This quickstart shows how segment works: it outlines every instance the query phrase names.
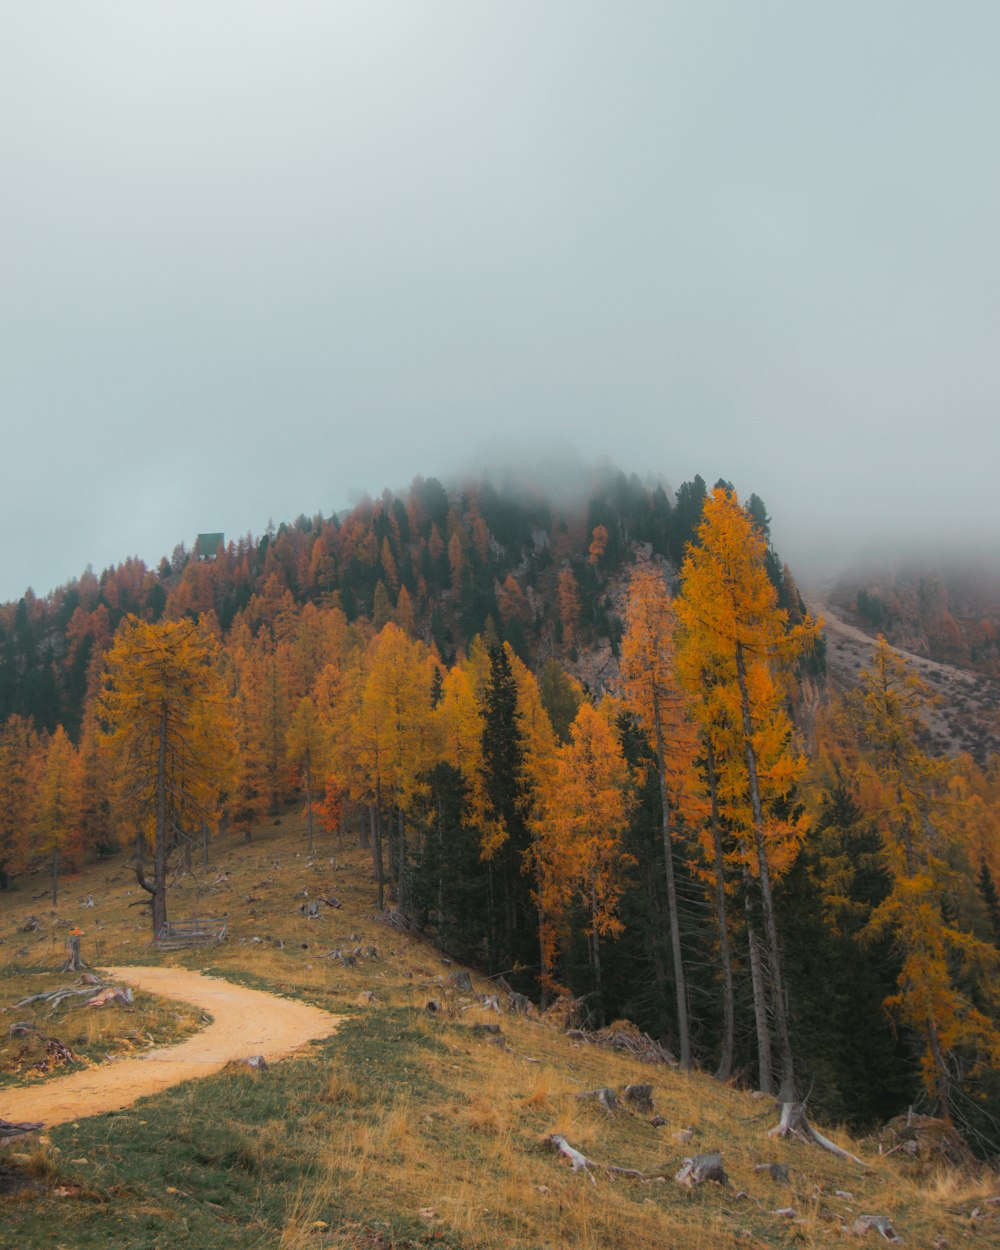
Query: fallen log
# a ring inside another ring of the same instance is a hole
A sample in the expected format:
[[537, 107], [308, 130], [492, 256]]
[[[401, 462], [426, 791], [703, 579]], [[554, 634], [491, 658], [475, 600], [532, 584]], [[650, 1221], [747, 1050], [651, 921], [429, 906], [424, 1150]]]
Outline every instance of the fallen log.
[[814, 1144], [839, 1157], [863, 1167], [869, 1166], [857, 1157], [837, 1145], [817, 1130], [808, 1120], [805, 1109], [805, 1102], [786, 1102], [781, 1104], [781, 1114], [779, 1124], [770, 1130], [767, 1136], [785, 1138], [792, 1137], [807, 1144]]
[[10, 1140], [39, 1130], [44, 1127], [44, 1122], [11, 1122], [0, 1118], [0, 1140]]
[[573, 1171], [584, 1171], [596, 1186], [596, 1182], [590, 1169], [595, 1169], [610, 1175], [624, 1176], [644, 1180], [661, 1180], [667, 1175], [663, 1172], [645, 1172], [641, 1170], [602, 1163], [589, 1158], [571, 1146], [562, 1135], [554, 1134], [544, 1138], [545, 1143], [553, 1146], [571, 1162]]
[[37, 1002], [43, 1002], [47, 1004], [54, 1010], [64, 1001], [73, 998], [83, 996], [93, 997], [95, 987], [91, 983], [81, 987], [60, 987], [55, 990], [44, 992], [30, 996], [13, 1005], [13, 1010]]

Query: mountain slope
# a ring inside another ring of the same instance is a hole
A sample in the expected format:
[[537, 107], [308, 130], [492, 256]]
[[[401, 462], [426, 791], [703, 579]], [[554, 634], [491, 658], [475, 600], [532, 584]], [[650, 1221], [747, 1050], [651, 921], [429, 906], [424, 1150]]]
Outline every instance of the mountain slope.
[[[310, 861], [300, 818], [283, 817], [279, 826], [259, 829], [251, 846], [222, 838], [212, 846], [212, 868], [175, 886], [175, 914], [204, 909], [227, 915], [232, 936], [220, 949], [162, 959], [290, 994], [351, 1017], [334, 1037], [260, 1075], [230, 1071], [157, 1096], [120, 1115], [76, 1122], [52, 1131], [49, 1146], [0, 1154], [0, 1181], [29, 1192], [0, 1199], [0, 1220], [16, 1246], [132, 1247], [351, 1247], [368, 1250], [437, 1245], [461, 1248], [619, 1245], [697, 1250], [729, 1246], [820, 1247], [863, 1214], [885, 1214], [908, 1245], [960, 1244], [969, 1231], [1000, 1234], [991, 1181], [930, 1180], [924, 1165], [904, 1152], [882, 1159], [874, 1146], [835, 1135], [872, 1165], [861, 1169], [811, 1147], [767, 1137], [777, 1118], [773, 1102], [586, 1044], [535, 1018], [516, 1015], [501, 994], [500, 1014], [480, 1000], [498, 989], [473, 974], [471, 994], [436, 950], [374, 918], [367, 856], [328, 844]], [[27, 913], [38, 906], [29, 877], [22, 891], [0, 896], [0, 933], [7, 963], [53, 964], [67, 922], [83, 922], [85, 955], [103, 962], [148, 960], [148, 920], [121, 857], [81, 873], [39, 935], [20, 932]], [[666, 1174], [660, 1182], [575, 1173], [544, 1140], [554, 1132], [597, 1161]], [[689, 1193], [672, 1179], [686, 1155], [720, 1149], [733, 1189], [708, 1183]], [[658, 1121], [621, 1109], [607, 1115], [585, 1091], [651, 1082]], [[304, 900], [335, 893], [340, 908], [321, 907], [318, 921], [301, 914]], [[789, 1168], [787, 1184], [754, 1169], [775, 1162]]]

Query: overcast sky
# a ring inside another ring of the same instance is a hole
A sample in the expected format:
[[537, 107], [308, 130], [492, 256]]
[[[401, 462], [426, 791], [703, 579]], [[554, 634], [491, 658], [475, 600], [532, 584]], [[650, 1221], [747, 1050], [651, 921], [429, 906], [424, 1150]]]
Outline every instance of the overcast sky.
[[416, 473], [442, 476], [496, 448], [531, 459], [540, 440], [679, 482], [699, 472], [764, 496], [783, 555], [834, 561], [860, 548], [935, 534], [998, 550], [1000, 444], [1000, 5], [909, 0], [627, 2], [187, 0], [141, 4], [71, 1], [6, 6], [0, 24], [0, 411], [2, 427], [0, 600], [53, 586], [136, 553], [150, 563], [202, 530], [260, 533], [268, 521], [342, 509], [357, 492], [404, 487]]

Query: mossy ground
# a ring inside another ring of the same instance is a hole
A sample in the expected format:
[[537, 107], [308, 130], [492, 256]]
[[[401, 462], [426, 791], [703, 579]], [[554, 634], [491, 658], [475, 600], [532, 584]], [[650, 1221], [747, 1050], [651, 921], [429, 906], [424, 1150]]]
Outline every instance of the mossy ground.
[[[767, 1138], [776, 1117], [771, 1101], [719, 1085], [704, 1074], [686, 1075], [579, 1044], [537, 1020], [496, 1014], [446, 983], [451, 967], [433, 948], [399, 934], [375, 919], [370, 866], [363, 853], [328, 843], [308, 858], [299, 818], [265, 826], [249, 846], [226, 838], [213, 848], [211, 869], [184, 880], [172, 896], [172, 915], [219, 914], [229, 919], [231, 939], [218, 949], [158, 956], [148, 943], [148, 915], [128, 906], [138, 895], [122, 860], [96, 866], [72, 883], [63, 906], [39, 935], [17, 932], [32, 908], [30, 885], [0, 898], [3, 975], [21, 978], [60, 956], [56, 919], [84, 926], [84, 958], [105, 963], [176, 962], [352, 1015], [336, 1035], [257, 1075], [230, 1070], [139, 1102], [127, 1111], [67, 1124], [0, 1149], [5, 1194], [0, 1199], [0, 1244], [26, 1250], [47, 1247], [328, 1250], [434, 1246], [473, 1250], [507, 1246], [708, 1250], [728, 1246], [812, 1248], [837, 1244], [859, 1214], [887, 1214], [910, 1246], [981, 1244], [1000, 1235], [997, 1209], [981, 1201], [1000, 1191], [995, 1177], [912, 1173], [906, 1160], [885, 1159], [829, 1129], [873, 1165], [864, 1170], [809, 1147]], [[555, 1131], [596, 1160], [668, 1174], [661, 1182], [576, 1174], [543, 1140]], [[622, 1109], [610, 1117], [580, 1091], [651, 1082], [662, 1126]], [[686, 1154], [720, 1149], [733, 1189], [707, 1184], [690, 1194], [670, 1179]], [[301, 892], [337, 896], [343, 905], [309, 921], [299, 911]], [[776, 1184], [754, 1167], [772, 1160], [789, 1164], [790, 1185]], [[346, 966], [326, 952], [375, 946], [378, 955]], [[474, 1031], [475, 1023], [500, 1023], [500, 1038]], [[97, 906], [82, 913], [75, 897], [90, 894]], [[681, 1130], [693, 1130], [690, 1145], [674, 1139]], [[773, 1214], [791, 1206], [794, 1218]]]

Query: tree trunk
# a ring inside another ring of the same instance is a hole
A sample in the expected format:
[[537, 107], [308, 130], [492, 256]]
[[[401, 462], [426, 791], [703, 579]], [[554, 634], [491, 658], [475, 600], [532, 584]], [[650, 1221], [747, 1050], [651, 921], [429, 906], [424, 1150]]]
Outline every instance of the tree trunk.
[[167, 846], [169, 832], [167, 822], [167, 778], [166, 774], [168, 717], [168, 709], [165, 701], [161, 708], [156, 787], [156, 815], [154, 857], [154, 873], [152, 895], [152, 926], [154, 938], [163, 928], [167, 920], [166, 893]]
[[766, 988], [760, 940], [755, 929], [751, 916], [751, 902], [749, 890], [749, 873], [744, 870], [747, 888], [746, 907], [747, 932], [758, 1051], [759, 1089], [768, 1094], [775, 1094], [772, 1066], [772, 1048], [768, 1015]]
[[604, 1026], [604, 1009], [601, 985], [601, 969], [599, 935], [597, 925], [597, 907], [596, 890], [592, 884], [590, 903], [591, 907], [591, 922], [590, 949], [593, 980], [597, 1003], [596, 1023], [599, 1028]]
[[398, 863], [397, 870], [398, 886], [398, 907], [404, 914], [408, 914], [408, 900], [406, 896], [406, 833], [404, 816], [401, 807], [397, 811], [397, 841]]
[[379, 797], [376, 792], [376, 801], [370, 808], [370, 821], [371, 843], [373, 862], [377, 883], [377, 906], [379, 911], [383, 911], [385, 906], [385, 886], [381, 834], [381, 814]]
[[723, 1005], [724, 1023], [722, 1049], [719, 1065], [715, 1074], [717, 1081], [727, 1081], [731, 1075], [734, 1051], [735, 1023], [735, 1002], [731, 954], [726, 914], [726, 902], [723, 845], [719, 816], [718, 800], [713, 748], [710, 735], [706, 733], [707, 767], [711, 806], [711, 826], [713, 838], [713, 849], [715, 884], [715, 905], [720, 947], [720, 957], [723, 973]]
[[744, 740], [753, 815], [754, 837], [773, 990], [773, 1012], [777, 1031], [781, 1065], [779, 1096], [783, 1102], [793, 1102], [795, 1098], [794, 1065], [787, 1014], [787, 1008], [766, 844], [764, 839], [762, 807], [757, 770], [756, 754], [752, 739], [752, 725], [742, 644], [736, 643], [736, 668], [741, 700]]
[[489, 859], [487, 879], [488, 893], [487, 920], [488, 967], [491, 974], [497, 973], [498, 968], [497, 945], [497, 932], [495, 870], [495, 857]]
[[305, 760], [305, 779], [308, 847], [308, 851], [311, 856], [314, 848], [313, 827], [313, 819], [311, 789], [311, 769], [310, 754], [307, 749]]
[[667, 789], [664, 753], [664, 745], [657, 713], [656, 722], [656, 755], [658, 768], [662, 811], [662, 834], [672, 954], [677, 1006], [680, 1056], [680, 1068], [685, 1071], [691, 1069], [691, 1050], [685, 975], [683, 963], [676, 887], [674, 874], [672, 840], [670, 822], [671, 808]]
[[203, 859], [203, 869], [207, 870], [209, 866], [209, 837], [207, 821], [202, 820], [202, 837]]
[[57, 849], [53, 854], [51, 869], [51, 904], [53, 909], [57, 907], [58, 885], [59, 853]]

